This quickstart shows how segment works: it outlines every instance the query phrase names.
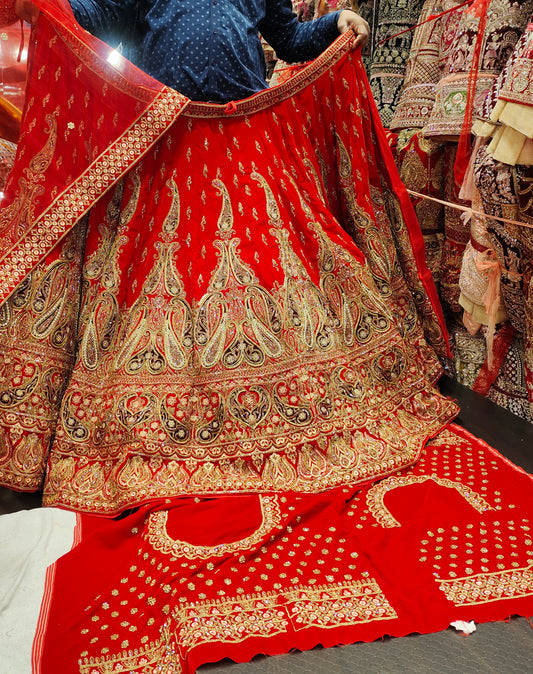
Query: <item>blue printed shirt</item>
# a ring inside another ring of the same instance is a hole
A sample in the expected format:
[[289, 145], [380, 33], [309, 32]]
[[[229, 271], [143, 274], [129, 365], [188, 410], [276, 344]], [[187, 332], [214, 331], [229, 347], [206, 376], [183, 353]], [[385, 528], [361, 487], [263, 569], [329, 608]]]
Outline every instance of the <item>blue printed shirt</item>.
[[265, 88], [265, 59], [258, 33], [273, 47], [279, 58], [289, 62], [307, 61], [316, 57], [338, 36], [338, 11], [311, 22], [300, 23], [293, 12], [290, 0], [112, 0], [70, 0], [76, 19], [85, 29], [111, 43], [123, 42], [126, 46], [125, 55], [148, 74], [194, 100], [224, 102], [246, 97]]

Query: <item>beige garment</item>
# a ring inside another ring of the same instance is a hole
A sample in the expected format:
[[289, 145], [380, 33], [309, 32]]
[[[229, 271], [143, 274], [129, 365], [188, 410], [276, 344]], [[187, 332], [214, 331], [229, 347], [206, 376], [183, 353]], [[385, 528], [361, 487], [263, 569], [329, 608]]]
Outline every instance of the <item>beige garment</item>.
[[46, 568], [73, 547], [76, 516], [73, 512], [52, 508], [38, 508], [0, 516], [0, 674], [32, 674], [32, 646], [38, 622], [45, 585]]
[[[488, 150], [495, 160], [511, 165], [533, 165], [533, 22], [530, 22], [506, 65], [489, 98], [493, 99], [492, 109], [482, 111], [482, 119], [476, 121], [473, 127], [474, 133], [479, 136], [490, 139]], [[483, 108], [488, 107], [488, 100]]]

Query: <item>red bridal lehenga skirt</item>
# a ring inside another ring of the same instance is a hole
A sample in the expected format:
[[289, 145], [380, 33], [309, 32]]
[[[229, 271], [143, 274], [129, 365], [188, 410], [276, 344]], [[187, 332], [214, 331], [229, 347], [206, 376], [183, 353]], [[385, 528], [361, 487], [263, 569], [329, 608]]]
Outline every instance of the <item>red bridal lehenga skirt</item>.
[[[237, 493], [315, 492], [343, 484], [364, 484], [415, 463], [425, 442], [448, 422], [457, 409], [431, 387], [442, 370], [433, 351], [446, 348], [435, 293], [424, 259], [424, 244], [379, 124], [358, 53], [350, 51], [350, 36], [345, 36], [290, 82], [228, 106], [189, 103], [154, 144], [90, 209], [15, 288], [0, 310], [0, 483], [23, 491], [44, 487], [44, 504], [109, 515], [160, 497]], [[81, 123], [61, 111], [46, 116], [46, 145], [29, 162], [33, 176], [83, 150], [75, 141]], [[33, 194], [28, 186], [28, 169], [18, 183], [31, 213]], [[41, 30], [55, 33], [56, 49], [64, 37], [46, 20]], [[64, 143], [65, 155], [58, 158], [57, 144]], [[63, 71], [54, 65], [60, 88]]]
[[[358, 54], [351, 51], [349, 33], [287, 84], [227, 106], [194, 104], [134, 71], [131, 79], [109, 69], [93, 47], [99, 47], [53, 4], [39, 0], [42, 7], [19, 150], [0, 216], [0, 296], [6, 297], [0, 316], [0, 478], [3, 484], [30, 491], [44, 485], [44, 503], [82, 511], [77, 547], [50, 568], [34, 648], [35, 673], [192, 672], [200, 664], [226, 657], [242, 662], [260, 652], [273, 653], [444, 628], [453, 619], [494, 619], [531, 610], [531, 480], [479, 441], [453, 426], [439, 433], [457, 410], [431, 386], [442, 370], [434, 353], [447, 349], [436, 295], [424, 259], [424, 243], [385, 139]], [[117, 520], [95, 516], [115, 514], [140, 505]], [[54, 100], [41, 87], [55, 80]]]

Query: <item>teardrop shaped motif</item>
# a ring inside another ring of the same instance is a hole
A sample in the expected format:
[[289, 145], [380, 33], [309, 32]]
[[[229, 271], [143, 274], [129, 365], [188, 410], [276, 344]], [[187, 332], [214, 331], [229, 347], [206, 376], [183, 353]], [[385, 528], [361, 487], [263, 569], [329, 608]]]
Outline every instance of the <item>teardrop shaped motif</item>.
[[286, 488], [290, 488], [297, 480], [297, 472], [293, 466], [286, 457], [277, 454], [273, 454], [266, 460], [262, 475], [264, 483], [275, 488], [282, 483]]

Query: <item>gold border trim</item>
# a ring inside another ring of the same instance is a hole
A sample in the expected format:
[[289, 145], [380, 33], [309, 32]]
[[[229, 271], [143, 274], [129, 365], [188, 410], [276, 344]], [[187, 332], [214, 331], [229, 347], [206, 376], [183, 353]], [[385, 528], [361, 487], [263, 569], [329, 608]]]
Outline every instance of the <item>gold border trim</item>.
[[471, 506], [480, 513], [495, 509], [480, 495], [464, 484], [434, 475], [413, 475], [401, 476], [393, 475], [383, 480], [369, 489], [366, 498], [366, 502], [370, 511], [379, 524], [385, 528], [401, 527], [401, 523], [396, 520], [385, 505], [384, 500], [386, 494], [395, 489], [416, 484], [420, 484], [430, 480], [441, 486], [457, 490]]
[[321, 76], [325, 71], [341, 59], [344, 55], [352, 50], [352, 44], [355, 38], [353, 31], [349, 30], [342, 34], [319, 56], [298, 72], [285, 83], [264, 90], [245, 99], [224, 104], [197, 102], [191, 102], [183, 116], [187, 117], [208, 118], [226, 118], [243, 116], [258, 112], [281, 102], [297, 93]]
[[533, 564], [525, 567], [489, 573], [482, 573], [454, 579], [434, 579], [439, 584], [439, 588], [445, 595], [447, 599], [457, 607], [479, 605], [510, 599], [533, 596]]
[[[184, 96], [167, 87], [161, 92], [124, 133], [90, 164], [84, 172], [69, 185], [38, 217], [23, 238], [16, 243], [1, 261], [2, 274], [0, 280], [0, 302], [7, 299], [21, 281], [72, 228], [108, 190], [130, 170], [133, 164], [143, 157], [167, 130], [182, 112], [189, 102]], [[146, 119], [153, 116], [157, 117], [155, 121]]]
[[168, 519], [168, 511], [160, 511], [150, 514], [148, 518], [146, 539], [156, 551], [177, 557], [182, 556], [190, 560], [197, 559], [203, 560], [230, 555], [250, 549], [258, 544], [268, 534], [281, 523], [281, 514], [277, 496], [269, 496], [259, 495], [262, 518], [260, 526], [249, 536], [237, 541], [210, 546], [195, 545], [183, 540], [171, 538], [167, 531], [166, 526]]
[[[176, 624], [177, 645], [183, 654], [203, 644], [241, 643], [253, 637], [271, 638], [281, 634], [287, 634], [290, 628], [296, 633], [311, 628], [326, 630], [373, 622], [398, 619], [398, 615], [375, 579], [329, 584], [321, 586], [303, 586], [284, 590], [237, 596], [220, 600], [190, 603], [175, 607], [171, 612]], [[345, 608], [339, 610], [339, 603]]]

